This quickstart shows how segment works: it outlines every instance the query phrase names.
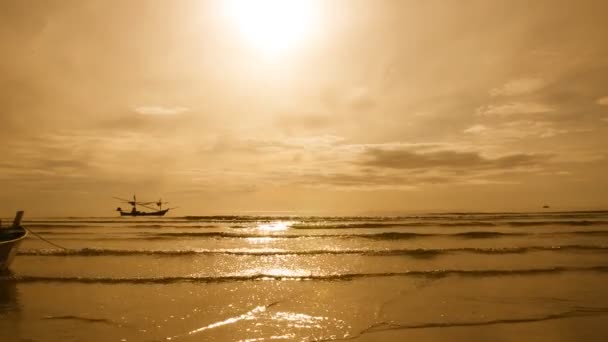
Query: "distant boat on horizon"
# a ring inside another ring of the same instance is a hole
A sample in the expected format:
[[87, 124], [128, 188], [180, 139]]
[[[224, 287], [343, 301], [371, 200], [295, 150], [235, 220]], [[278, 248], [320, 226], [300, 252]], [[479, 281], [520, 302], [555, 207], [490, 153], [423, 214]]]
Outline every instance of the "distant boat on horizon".
[[27, 237], [27, 230], [21, 226], [21, 222], [24, 212], [22, 211], [18, 211], [12, 225], [8, 227], [2, 227], [0, 223], [0, 271], [4, 271], [9, 268], [18, 250], [20, 244]]
[[[164, 216], [170, 209], [174, 209], [178, 207], [162, 209], [162, 205], [169, 202], [163, 202], [161, 198], [156, 202], [142, 202], [136, 200], [136, 194], [133, 195], [133, 200], [129, 200], [117, 197], [114, 198], [124, 203], [131, 205], [132, 207], [130, 211], [123, 211], [121, 207], [119, 207], [115, 210], [120, 213], [121, 216], [134, 216], [132, 217], [141, 216]], [[148, 209], [152, 211], [141, 211], [137, 210], [137, 205]], [[155, 205], [159, 208], [150, 207], [150, 205]]]

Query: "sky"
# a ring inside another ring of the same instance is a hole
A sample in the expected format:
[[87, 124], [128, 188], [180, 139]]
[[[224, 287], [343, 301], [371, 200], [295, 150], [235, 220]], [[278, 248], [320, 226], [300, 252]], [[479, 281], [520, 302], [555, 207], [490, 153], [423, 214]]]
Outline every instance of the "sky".
[[171, 215], [242, 214], [393, 214], [423, 211], [536, 211], [549, 204], [552, 210], [608, 209], [608, 19], [608, 1], [529, 1], [397, 1], [381, 0], [205, 1], [73, 0], [58, 1], [6, 0], [0, 18], [0, 215], [9, 216], [20, 207], [33, 216], [113, 216], [119, 204], [112, 196], [168, 201], [177, 208]]

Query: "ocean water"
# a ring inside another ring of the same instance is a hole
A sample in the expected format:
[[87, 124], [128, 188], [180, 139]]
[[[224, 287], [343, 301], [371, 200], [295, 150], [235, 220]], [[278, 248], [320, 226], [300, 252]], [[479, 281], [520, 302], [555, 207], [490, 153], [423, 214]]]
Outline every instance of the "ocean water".
[[67, 249], [56, 248], [31, 235], [22, 245], [10, 273], [0, 275], [0, 341], [321, 341], [344, 340], [367, 341], [456, 341], [487, 340], [498, 341], [608, 341], [608, 212], [538, 213], [457, 213], [417, 215], [398, 217], [309, 217], [215, 216], [144, 218], [40, 218], [27, 220], [24, 225], [41, 236]]

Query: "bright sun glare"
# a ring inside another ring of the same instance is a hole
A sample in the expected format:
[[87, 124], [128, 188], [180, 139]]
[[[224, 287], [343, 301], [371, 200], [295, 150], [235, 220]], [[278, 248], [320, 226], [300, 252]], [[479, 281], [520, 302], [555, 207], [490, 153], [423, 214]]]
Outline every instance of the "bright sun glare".
[[291, 50], [294, 46], [303, 42], [315, 29], [316, 22], [314, 5], [312, 0], [226, 0], [224, 4], [227, 17], [247, 42], [263, 54], [274, 55]]

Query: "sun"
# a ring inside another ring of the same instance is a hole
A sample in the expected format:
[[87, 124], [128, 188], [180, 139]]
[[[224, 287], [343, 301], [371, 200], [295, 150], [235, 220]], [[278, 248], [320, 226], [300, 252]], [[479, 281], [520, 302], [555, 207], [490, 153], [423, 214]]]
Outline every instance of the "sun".
[[269, 55], [277, 55], [292, 50], [307, 39], [316, 29], [317, 22], [315, 5], [313, 0], [225, 0], [224, 3], [226, 16], [230, 22], [237, 30], [247, 43], [260, 52]]

